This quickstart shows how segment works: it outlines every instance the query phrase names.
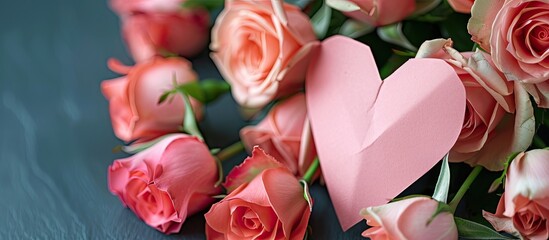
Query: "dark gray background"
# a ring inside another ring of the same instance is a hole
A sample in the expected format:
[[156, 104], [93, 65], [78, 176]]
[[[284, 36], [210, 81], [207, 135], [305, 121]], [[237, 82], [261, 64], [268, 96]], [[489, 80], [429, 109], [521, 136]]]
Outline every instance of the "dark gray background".
[[[166, 236], [149, 227], [138, 219], [132, 212], [122, 206], [118, 199], [108, 192], [106, 180], [107, 167], [115, 159], [124, 155], [111, 153], [112, 148], [122, 143], [113, 136], [108, 115], [108, 104], [100, 92], [99, 85], [102, 80], [118, 76], [106, 68], [106, 60], [110, 57], [117, 57], [127, 64], [131, 64], [120, 36], [118, 19], [108, 8], [105, 0], [60, 0], [40, 1], [22, 0], [12, 1], [2, 0], [0, 7], [0, 226], [0, 239], [155, 239], [168, 238], [203, 239], [204, 220], [200, 213], [187, 220], [180, 234]], [[222, 147], [238, 140], [238, 131], [245, 123], [240, 118], [232, 98], [228, 95], [207, 107], [205, 120], [201, 126], [211, 147]], [[364, 221], [345, 234], [341, 232], [326, 192], [323, 188], [317, 185], [311, 188], [315, 203], [311, 224], [313, 231], [312, 239], [360, 239], [360, 233], [366, 228]], [[202, 78], [219, 77], [217, 71], [205, 52], [192, 60], [197, 71]], [[241, 155], [226, 163], [226, 170], [245, 156]]]

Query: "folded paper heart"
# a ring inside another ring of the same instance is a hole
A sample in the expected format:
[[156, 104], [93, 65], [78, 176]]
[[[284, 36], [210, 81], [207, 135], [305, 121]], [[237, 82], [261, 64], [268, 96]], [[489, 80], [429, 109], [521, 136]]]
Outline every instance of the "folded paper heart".
[[349, 38], [337, 36], [325, 40], [313, 59], [306, 80], [306, 92], [309, 117], [321, 164], [328, 190], [342, 228], [347, 230], [362, 219], [358, 212], [363, 208], [383, 204], [392, 199], [429, 170], [448, 152], [455, 142], [460, 132], [464, 117], [465, 107], [465, 90], [460, 80], [452, 68], [442, 60], [432, 59], [411, 59], [383, 82], [380, 77], [370, 47]]

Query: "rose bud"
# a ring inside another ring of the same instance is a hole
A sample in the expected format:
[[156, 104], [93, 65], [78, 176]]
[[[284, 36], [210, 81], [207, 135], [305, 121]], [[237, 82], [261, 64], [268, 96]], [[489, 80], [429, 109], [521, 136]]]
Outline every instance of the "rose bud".
[[165, 138], [149, 148], [130, 157], [117, 160], [109, 167], [108, 176], [108, 182], [110, 191], [119, 197], [122, 203], [129, 208], [141, 219], [147, 224], [164, 233], [170, 234], [179, 232], [183, 223], [187, 217], [202, 210], [210, 205], [214, 200], [213, 196], [219, 194], [221, 189], [214, 186], [218, 178], [218, 171], [216, 161], [205, 144], [197, 138], [183, 134], [176, 134]]
[[240, 105], [246, 108], [257, 109], [263, 107], [274, 99], [294, 93], [303, 88], [305, 76], [311, 54], [318, 42], [308, 17], [297, 7], [281, 1], [248, 1], [234, 0], [225, 2], [225, 7], [217, 19], [212, 31], [212, 42], [210, 47], [213, 52], [212, 57], [218, 68], [231, 87], [233, 96]]
[[187, 57], [191, 57], [202, 51], [207, 44], [209, 25], [209, 13], [204, 9], [186, 9], [182, 7], [184, 0], [111, 0], [111, 8], [120, 15], [122, 22], [122, 30], [125, 42], [133, 58], [136, 62], [146, 61], [157, 55], [168, 54], [176, 54]]
[[305, 96], [302, 92], [296, 95], [275, 105], [261, 122], [255, 126], [248, 126], [243, 128], [240, 132], [242, 141], [249, 151], [255, 146], [259, 146], [270, 155], [287, 166], [296, 176], [303, 176], [308, 168], [314, 160], [316, 153], [314, 145], [307, 120], [307, 114]]
[[458, 239], [458, 231], [452, 214], [448, 212], [442, 212], [432, 218], [437, 209], [439, 203], [437, 201], [427, 197], [415, 197], [386, 204], [380, 206], [363, 209], [360, 213], [371, 227], [363, 232], [362, 236], [367, 237], [373, 240], [384, 239], [426, 239], [426, 235], [430, 239], [442, 239], [446, 240], [453, 239]]
[[494, 63], [505, 75], [509, 80], [530, 83], [542, 83], [549, 79], [549, 30], [549, 23], [546, 17], [549, 13], [549, 2], [545, 0], [483, 0], [475, 2], [472, 8], [472, 16], [468, 24], [468, 30], [475, 42], [479, 43], [481, 47], [491, 53]]
[[260, 148], [255, 148], [252, 156], [245, 160], [241, 166], [235, 167], [227, 177], [228, 181], [224, 185], [229, 189], [234, 189], [221, 201], [213, 205], [209, 211], [205, 214], [207, 239], [280, 239], [303, 240], [311, 212], [310, 205], [304, 197], [304, 189], [294, 175], [287, 169], [270, 156], [265, 154]]
[[510, 82], [499, 72], [490, 59], [489, 55], [481, 51], [460, 53], [451, 47], [452, 40], [436, 39], [422, 43], [416, 58], [441, 58], [451, 65], [465, 86], [466, 94], [466, 104], [465, 117], [461, 132], [457, 141], [450, 151], [449, 160], [453, 162], [465, 162], [473, 166], [481, 165], [490, 170], [495, 171], [503, 170], [508, 155], [514, 152], [523, 151], [528, 148], [533, 138], [535, 123], [531, 103], [528, 95], [521, 84]]
[[510, 164], [506, 176], [505, 191], [500, 200], [495, 214], [483, 212], [483, 216], [491, 223], [496, 230], [508, 232], [517, 236], [521, 236], [525, 239], [549, 239], [549, 150], [541, 149], [537, 149], [526, 152], [519, 153]]
[[[178, 132], [184, 118], [185, 106], [181, 97], [175, 97], [170, 101], [158, 104], [161, 95], [174, 87], [174, 83], [181, 84], [197, 81], [197, 74], [192, 70], [190, 62], [180, 58], [155, 58], [148, 62], [140, 63], [132, 67], [123, 66], [115, 60], [109, 60], [110, 67], [113, 71], [127, 75], [115, 79], [103, 81], [101, 85], [102, 92], [109, 102], [109, 106], [112, 124], [116, 136], [127, 143], [134, 140], [145, 141], [153, 139], [168, 133]], [[191, 104], [198, 119], [202, 116], [201, 103], [191, 98]]]

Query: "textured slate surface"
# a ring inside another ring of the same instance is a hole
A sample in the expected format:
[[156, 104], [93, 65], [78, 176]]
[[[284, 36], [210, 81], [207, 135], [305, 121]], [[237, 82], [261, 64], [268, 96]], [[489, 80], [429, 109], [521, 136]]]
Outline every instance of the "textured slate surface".
[[[99, 81], [117, 76], [106, 68], [106, 60], [110, 57], [117, 57], [126, 63], [130, 63], [120, 37], [117, 17], [107, 8], [106, 1], [86, 0], [57, 0], [43, 1], [20, 0], [16, 1], [4, 1], [0, 9], [0, 232], [0, 239], [161, 239], [166, 238], [203, 239], [204, 220], [200, 214], [190, 218], [179, 235], [166, 236], [147, 226], [121, 205], [118, 199], [107, 192], [106, 169], [113, 159], [124, 156], [110, 152], [112, 148], [121, 143], [113, 136], [109, 120], [107, 104], [99, 90]], [[233, 101], [228, 95], [208, 107], [205, 122], [201, 125], [211, 147], [223, 147], [237, 140], [239, 128], [245, 124], [240, 119]], [[340, 230], [326, 192], [321, 186], [313, 186], [312, 194], [315, 199], [315, 206], [311, 222], [313, 230], [312, 239], [360, 239], [360, 232], [366, 227], [363, 222], [344, 234]], [[201, 78], [220, 77], [206, 54], [192, 60]], [[227, 168], [245, 156], [241, 155], [225, 164]]]

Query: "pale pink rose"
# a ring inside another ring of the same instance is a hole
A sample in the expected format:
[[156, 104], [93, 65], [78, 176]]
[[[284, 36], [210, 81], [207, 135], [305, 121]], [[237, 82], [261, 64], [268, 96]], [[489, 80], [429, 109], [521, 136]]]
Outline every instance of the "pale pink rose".
[[212, 42], [210, 46], [213, 60], [224, 77], [231, 85], [233, 97], [242, 106], [249, 108], [261, 108], [276, 98], [294, 93], [302, 89], [311, 54], [318, 42], [308, 17], [297, 7], [277, 0], [267, 1], [255, 1], [229, 0], [217, 19], [212, 31]]
[[356, 5], [359, 10], [343, 12], [346, 15], [360, 21], [376, 26], [382, 26], [398, 22], [411, 15], [416, 9], [416, 0], [335, 0], [332, 2], [339, 1], [347, 1], [354, 5]]
[[296, 176], [303, 176], [315, 158], [316, 152], [308, 123], [305, 96], [302, 92], [283, 101], [274, 106], [263, 120], [259, 124], [242, 128], [240, 132], [241, 140], [249, 151], [255, 146], [259, 146], [276, 159], [285, 164]]
[[132, 56], [136, 62], [146, 61], [157, 55], [176, 54], [188, 57], [193, 56], [200, 52], [206, 46], [208, 38], [208, 33], [209, 17], [207, 11], [198, 10], [191, 12], [184, 10], [180, 12], [172, 13], [140, 13], [122, 18], [122, 30], [124, 39]]
[[549, 22], [546, 17], [549, 13], [549, 0], [484, 0], [482, 1], [476, 1], [472, 9], [472, 17], [469, 22], [468, 28], [473, 40], [479, 43], [483, 48], [491, 53], [495, 64], [505, 75], [509, 80], [520, 81], [527, 83], [539, 83], [549, 80]]
[[471, 11], [471, 9], [475, 0], [448, 0], [448, 2], [453, 9], [457, 12], [462, 13], [470, 13]]
[[425, 197], [416, 197], [398, 201], [375, 207], [371, 207], [361, 210], [360, 214], [365, 218], [370, 228], [363, 232], [362, 236], [367, 237], [373, 240], [422, 239], [427, 239], [437, 240], [435, 239], [445, 240], [458, 239], [458, 232], [452, 214], [448, 212], [439, 213], [436, 217], [432, 218], [437, 209], [439, 203], [435, 200]]
[[528, 95], [520, 83], [507, 81], [493, 64], [489, 55], [481, 51], [460, 53], [451, 47], [451, 40], [435, 39], [424, 43], [420, 48], [416, 57], [421, 58], [438, 58], [446, 60], [454, 69], [465, 86], [466, 94], [466, 111], [462, 130], [456, 143], [450, 151], [449, 159], [453, 162], [465, 162], [471, 165], [481, 165], [492, 171], [499, 171], [503, 169], [507, 156], [514, 152], [524, 151], [531, 143], [535, 130], [535, 124], [532, 107]]
[[493, 225], [496, 230], [503, 231], [517, 235], [521, 235], [525, 239], [549, 239], [549, 150], [541, 149], [536, 149], [517, 155], [510, 165], [506, 176], [505, 191], [501, 198], [495, 214], [483, 212], [483, 216]]
[[108, 175], [108, 182], [110, 191], [119, 197], [122, 203], [133, 211], [144, 222], [160, 231], [168, 234], [179, 232], [183, 223], [187, 217], [204, 209], [214, 202], [213, 196], [219, 194], [221, 189], [214, 186], [219, 177], [216, 161], [211, 155], [207, 146], [197, 138], [183, 134], [176, 134], [167, 137], [151, 147], [128, 158], [116, 160], [109, 168]]
[[[260, 149], [255, 149], [253, 155], [241, 166], [234, 169], [240, 176], [245, 178], [244, 182], [239, 180], [240, 185], [219, 202], [212, 206], [209, 212], [205, 214], [207, 238], [212, 240], [223, 239], [233, 240], [250, 239], [279, 239], [300, 240], [304, 238], [311, 212], [311, 208], [304, 197], [304, 189], [294, 175], [285, 167], [277, 165], [276, 160], [266, 154]], [[246, 175], [241, 171], [246, 170]], [[258, 161], [260, 163], [252, 163]]]
[[[132, 67], [122, 66], [118, 61], [111, 59], [109, 63], [111, 69], [116, 72], [127, 75], [115, 79], [103, 81], [101, 85], [102, 92], [109, 102], [109, 106], [112, 124], [116, 136], [127, 143], [134, 140], [147, 141], [168, 133], [178, 132], [184, 117], [185, 106], [181, 97], [175, 96], [173, 100], [158, 104], [160, 97], [164, 92], [173, 88], [174, 81], [179, 84], [197, 81], [198, 77], [191, 67], [190, 62], [180, 58], [155, 58], [150, 61], [138, 64]], [[191, 98], [191, 104], [198, 120], [202, 115], [202, 104]]]

